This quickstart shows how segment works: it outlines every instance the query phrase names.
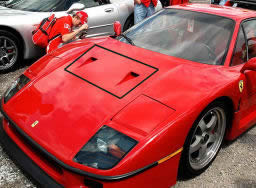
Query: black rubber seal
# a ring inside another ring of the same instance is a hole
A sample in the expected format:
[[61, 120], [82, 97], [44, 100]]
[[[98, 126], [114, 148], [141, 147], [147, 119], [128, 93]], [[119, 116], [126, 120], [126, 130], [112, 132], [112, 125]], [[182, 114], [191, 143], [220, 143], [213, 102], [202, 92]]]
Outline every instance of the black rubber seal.
[[133, 176], [137, 175], [149, 169], [158, 165], [157, 161], [144, 167], [128, 173], [120, 175], [114, 176], [107, 176], [99, 175], [87, 172], [80, 169], [75, 168], [64, 163], [51, 154], [37, 143], [32, 139], [25, 133], [22, 130], [22, 129], [13, 122], [4, 111], [1, 103], [0, 107], [0, 111], [1, 111], [4, 117], [23, 138], [26, 142], [28, 142], [31, 146], [36, 148], [38, 150], [44, 155], [48, 157], [48, 158], [56, 163], [63, 168], [74, 173], [85, 176], [95, 179], [105, 181], [116, 181], [129, 178]]

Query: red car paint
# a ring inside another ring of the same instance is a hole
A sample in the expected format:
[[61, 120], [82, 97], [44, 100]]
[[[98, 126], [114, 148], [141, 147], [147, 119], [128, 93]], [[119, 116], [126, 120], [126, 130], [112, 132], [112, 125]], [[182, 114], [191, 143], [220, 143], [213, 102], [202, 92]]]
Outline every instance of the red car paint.
[[[216, 99], [224, 97], [232, 101], [234, 112], [232, 126], [227, 132], [226, 139], [233, 140], [256, 122], [256, 99], [255, 94], [256, 88], [251, 81], [256, 79], [256, 73], [252, 71], [246, 74], [241, 73], [242, 65], [230, 67], [230, 63], [232, 56], [240, 23], [247, 18], [256, 17], [256, 13], [243, 9], [210, 5], [180, 5], [173, 8], [196, 11], [228, 17], [236, 21], [236, 25], [224, 66], [206, 65], [165, 55], [120, 42], [110, 37], [101, 37], [93, 39], [89, 39], [69, 44], [51, 54], [45, 56], [32, 65], [24, 74], [31, 79], [30, 83], [13, 97], [5, 105], [2, 100], [2, 108], [11, 120], [27, 135], [35, 142], [60, 161], [69, 166], [90, 173], [103, 176], [116, 176], [132, 172], [158, 161], [158, 165], [132, 177], [118, 181], [109, 181], [95, 180], [107, 187], [138, 187], [145, 186], [145, 180], [148, 187], [167, 187], [175, 184], [179, 165], [180, 153], [171, 158], [160, 163], [159, 161], [183, 147], [184, 142], [193, 123], [206, 106]], [[103, 125], [107, 125], [138, 141], [137, 145], [115, 166], [109, 170], [101, 170], [85, 166], [74, 162], [73, 158], [90, 139]], [[84, 187], [84, 176], [72, 172], [64, 168], [57, 169], [46, 161], [35, 151], [25, 143], [19, 135], [13, 130], [8, 122], [3, 120], [4, 130], [27, 155], [50, 176], [65, 187]], [[239, 91], [239, 80], [244, 80], [244, 92]], [[73, 64], [71, 63], [86, 51], [89, 52]], [[34, 127], [30, 126], [36, 121], [40, 122]], [[124, 61], [129, 62], [129, 67]], [[98, 63], [93, 63], [96, 59]]]

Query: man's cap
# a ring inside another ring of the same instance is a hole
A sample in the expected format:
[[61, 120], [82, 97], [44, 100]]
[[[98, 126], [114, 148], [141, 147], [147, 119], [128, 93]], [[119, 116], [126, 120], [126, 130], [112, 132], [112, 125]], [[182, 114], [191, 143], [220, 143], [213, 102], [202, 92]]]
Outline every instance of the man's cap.
[[75, 14], [80, 18], [82, 24], [84, 24], [86, 22], [87, 23], [88, 14], [87, 13], [83, 11], [80, 11]]

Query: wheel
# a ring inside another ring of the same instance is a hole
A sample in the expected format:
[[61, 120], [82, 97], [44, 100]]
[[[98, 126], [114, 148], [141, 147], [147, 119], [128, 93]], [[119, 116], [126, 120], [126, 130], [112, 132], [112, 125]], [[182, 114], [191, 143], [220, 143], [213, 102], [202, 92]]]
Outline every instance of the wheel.
[[180, 162], [179, 171], [179, 175], [183, 178], [190, 178], [200, 174], [209, 167], [212, 162], [213, 162], [219, 151], [225, 135], [227, 121], [226, 112], [227, 112], [225, 106], [220, 102], [215, 102], [207, 107], [201, 114], [195, 122], [192, 127], [186, 139], [183, 150]]
[[132, 15], [130, 16], [129, 16], [125, 23], [123, 28], [123, 32], [124, 32], [134, 25], [134, 16]]
[[18, 63], [22, 58], [22, 50], [20, 42], [17, 38], [16, 36], [11, 33], [6, 31], [0, 30], [0, 71], [5, 71], [13, 69]]

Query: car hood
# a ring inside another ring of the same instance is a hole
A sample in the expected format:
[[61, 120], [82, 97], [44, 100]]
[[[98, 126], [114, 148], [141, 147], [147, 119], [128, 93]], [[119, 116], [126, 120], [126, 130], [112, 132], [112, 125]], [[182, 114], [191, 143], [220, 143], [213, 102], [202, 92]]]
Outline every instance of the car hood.
[[[34, 64], [29, 72], [33, 72], [34, 67], [40, 67], [44, 74], [38, 74], [37, 78], [22, 91], [8, 102], [4, 107], [8, 115], [33, 139], [48, 151], [64, 161], [70, 161], [81, 148], [103, 125], [110, 125], [116, 122], [120, 122], [119, 128], [121, 132], [134, 137], [140, 142], [154, 130], [160, 127], [161, 122], [158, 122], [149, 129], [145, 125], [140, 128], [133, 126], [125, 126], [125, 119], [128, 117], [122, 117], [126, 108], [132, 109], [138, 107], [154, 102], [149, 108], [156, 108], [154, 111], [159, 109], [165, 111], [161, 115], [162, 121], [175, 110], [180, 113], [189, 108], [220, 86], [229, 82], [232, 73], [227, 74], [219, 70], [218, 66], [213, 66], [201, 64], [183, 60], [129, 45], [110, 38], [101, 39], [93, 39], [68, 45], [55, 53], [50, 55], [52, 59], [42, 60], [40, 61], [50, 62], [57, 67], [45, 70], [39, 63]], [[77, 50], [73, 46], [80, 46]], [[164, 105], [169, 109], [163, 108]], [[131, 106], [134, 102], [136, 105]], [[79, 51], [76, 55], [75, 51]], [[145, 109], [145, 113], [149, 110]], [[35, 122], [38, 122], [35, 127]]]

